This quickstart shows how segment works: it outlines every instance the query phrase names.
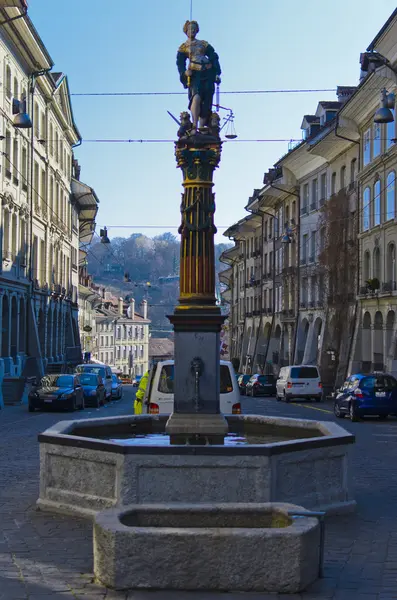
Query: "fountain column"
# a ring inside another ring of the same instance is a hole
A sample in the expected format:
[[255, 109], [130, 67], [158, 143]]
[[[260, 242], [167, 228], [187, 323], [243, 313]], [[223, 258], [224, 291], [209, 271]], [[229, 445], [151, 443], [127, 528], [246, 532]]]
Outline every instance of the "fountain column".
[[176, 164], [182, 171], [184, 189], [181, 206], [182, 223], [179, 229], [181, 236], [180, 263], [180, 292], [179, 303], [170, 319], [174, 327], [175, 341], [174, 410], [167, 423], [166, 429], [173, 444], [223, 444], [228, 425], [220, 410], [220, 332], [224, 319], [216, 303], [215, 282], [214, 236], [216, 229], [214, 222], [215, 202], [213, 188], [213, 174], [220, 162], [222, 143], [219, 136], [219, 127], [202, 133], [183, 134], [175, 145]]

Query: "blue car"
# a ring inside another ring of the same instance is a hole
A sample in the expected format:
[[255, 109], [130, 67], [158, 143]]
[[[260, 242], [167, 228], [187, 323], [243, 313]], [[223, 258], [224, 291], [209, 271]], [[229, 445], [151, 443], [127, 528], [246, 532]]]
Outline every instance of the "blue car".
[[388, 415], [397, 415], [397, 380], [391, 375], [384, 373], [373, 373], [369, 374], [356, 374], [349, 377], [337, 393], [334, 405], [334, 413], [336, 417], [341, 418], [349, 416], [352, 421], [358, 421], [361, 417], [368, 416], [378, 416], [385, 419]]
[[85, 372], [80, 373], [80, 383], [83, 389], [84, 397], [84, 403], [86, 407], [89, 406], [97, 408], [104, 405], [106, 401], [106, 392], [104, 384], [101, 376], [95, 373]]

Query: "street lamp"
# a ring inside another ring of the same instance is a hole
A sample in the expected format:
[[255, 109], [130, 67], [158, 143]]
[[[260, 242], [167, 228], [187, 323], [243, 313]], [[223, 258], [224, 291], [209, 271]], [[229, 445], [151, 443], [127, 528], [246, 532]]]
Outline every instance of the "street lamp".
[[12, 114], [17, 116], [14, 117], [13, 123], [16, 128], [24, 129], [33, 128], [32, 122], [27, 112], [26, 103], [26, 99], [24, 98], [20, 101], [14, 98], [12, 104]]
[[102, 245], [103, 244], [109, 244], [110, 242], [110, 240], [107, 234], [107, 229], [105, 226], [104, 228], [100, 230], [100, 236]]
[[392, 92], [388, 94], [385, 88], [381, 91], [381, 102], [382, 106], [376, 112], [374, 116], [374, 122], [380, 124], [386, 123], [390, 123], [394, 121], [394, 117], [391, 109], [394, 109], [395, 105], [395, 96]]

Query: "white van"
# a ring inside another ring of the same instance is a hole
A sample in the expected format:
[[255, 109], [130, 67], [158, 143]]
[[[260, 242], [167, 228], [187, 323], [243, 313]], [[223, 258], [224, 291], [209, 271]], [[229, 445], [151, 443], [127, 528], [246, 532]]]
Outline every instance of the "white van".
[[[147, 412], [151, 414], [172, 414], [174, 407], [174, 396], [173, 392], [174, 376], [174, 360], [168, 360], [156, 363], [154, 372], [151, 376], [145, 399], [147, 406]], [[236, 376], [231, 362], [220, 360], [220, 409], [223, 414], [241, 414], [240, 395]]]
[[294, 398], [301, 399], [313, 399], [317, 402], [321, 401], [323, 393], [321, 379], [318, 367], [315, 365], [296, 365], [294, 366], [287, 366], [281, 368], [276, 384], [276, 397], [278, 401], [283, 400], [287, 402]]
[[106, 399], [111, 399], [112, 395], [112, 371], [110, 367], [104, 364], [96, 363], [85, 363], [77, 366], [75, 371], [78, 373], [93, 373], [101, 376], [102, 378], [105, 389], [105, 395]]

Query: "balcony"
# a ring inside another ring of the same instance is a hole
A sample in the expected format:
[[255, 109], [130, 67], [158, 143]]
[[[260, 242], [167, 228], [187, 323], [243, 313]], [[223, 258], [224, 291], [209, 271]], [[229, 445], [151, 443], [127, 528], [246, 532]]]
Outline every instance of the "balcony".
[[369, 290], [368, 291], [368, 286], [360, 286], [359, 291], [359, 295], [362, 296], [367, 294]]
[[252, 312], [246, 312], [246, 317], [248, 318], [252, 317]]
[[300, 212], [301, 217], [302, 215], [306, 215], [308, 211], [307, 206], [302, 206], [304, 207], [301, 207]]
[[309, 257], [309, 261], [310, 263], [314, 263], [315, 261], [315, 255], [313, 252]]
[[307, 261], [307, 257], [304, 257], [300, 259], [300, 265], [306, 265]]
[[316, 304], [316, 302], [312, 300], [312, 301], [309, 302], [309, 307], [311, 308], [315, 308]]
[[261, 312], [260, 310], [254, 310], [252, 314], [254, 315], [252, 316], [258, 316], [262, 313]]
[[381, 287], [382, 293], [386, 293], [388, 292], [390, 293], [397, 290], [397, 286], [396, 281], [390, 281], [386, 282], [383, 282]]
[[310, 211], [315, 211], [317, 208], [317, 202], [312, 202], [310, 205]]
[[307, 307], [307, 303], [306, 301], [302, 301], [300, 304], [300, 308], [302, 309], [306, 309]]
[[325, 198], [320, 198], [319, 203], [319, 207], [322, 207], [325, 203]]
[[323, 300], [317, 300], [316, 304], [317, 308], [322, 308], [323, 306]]
[[269, 315], [271, 315], [273, 313], [273, 309], [271, 307], [267, 307], [266, 309], [266, 313]]

